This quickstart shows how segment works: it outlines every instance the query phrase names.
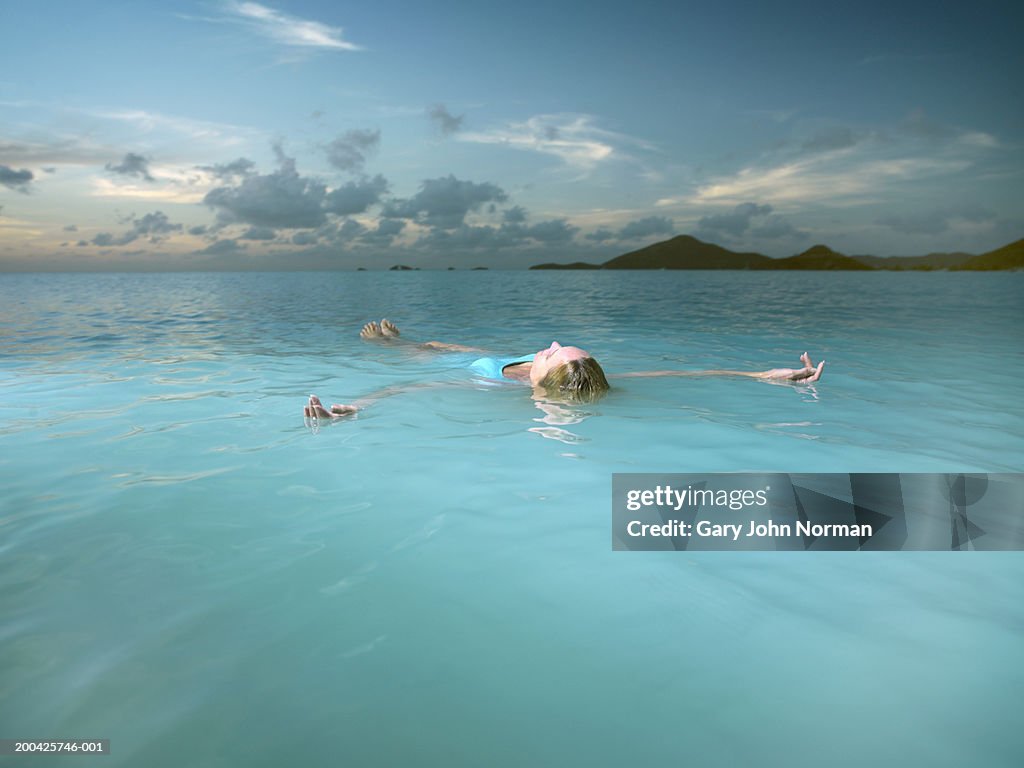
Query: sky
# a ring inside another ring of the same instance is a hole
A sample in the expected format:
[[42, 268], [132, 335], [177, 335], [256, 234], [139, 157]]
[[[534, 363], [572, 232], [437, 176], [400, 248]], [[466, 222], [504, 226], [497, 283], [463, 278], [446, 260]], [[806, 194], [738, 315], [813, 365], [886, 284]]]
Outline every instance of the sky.
[[1024, 237], [1024, 53], [1019, 40], [1024, 14], [1015, 3], [628, 2], [320, 2], [315, 0], [110, 2], [0, 3], [0, 270], [382, 269], [392, 266], [516, 269], [548, 261], [600, 261], [682, 233], [734, 249], [787, 257], [820, 242], [848, 255], [912, 255], [957, 251], [980, 253]]

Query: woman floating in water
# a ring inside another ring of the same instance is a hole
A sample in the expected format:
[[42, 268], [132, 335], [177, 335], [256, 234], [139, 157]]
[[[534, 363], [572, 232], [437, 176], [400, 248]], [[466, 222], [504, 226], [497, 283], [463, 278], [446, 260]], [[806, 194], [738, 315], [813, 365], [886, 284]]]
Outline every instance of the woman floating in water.
[[[610, 388], [602, 367], [583, 349], [553, 342], [550, 346], [533, 354], [515, 358], [499, 359], [488, 357], [481, 358], [470, 364], [470, 369], [486, 378], [519, 382], [532, 385], [535, 399], [551, 399], [570, 402], [588, 402], [598, 399]], [[821, 377], [825, 361], [814, 365], [806, 351], [800, 358], [802, 367], [798, 369], [780, 368], [756, 372], [724, 370], [689, 371], [653, 371], [618, 374], [615, 378], [681, 376], [736, 376], [775, 381], [785, 381], [802, 384], [815, 382]], [[419, 384], [388, 388], [353, 404], [335, 404], [328, 410], [315, 394], [310, 396], [308, 405], [304, 407], [304, 417], [330, 419], [352, 415], [377, 399], [428, 384]], [[471, 347], [434, 341], [419, 344], [402, 339], [398, 328], [386, 318], [379, 323], [371, 321], [362, 328], [360, 335], [364, 340], [400, 342], [421, 348], [442, 351], [475, 352], [484, 351]]]

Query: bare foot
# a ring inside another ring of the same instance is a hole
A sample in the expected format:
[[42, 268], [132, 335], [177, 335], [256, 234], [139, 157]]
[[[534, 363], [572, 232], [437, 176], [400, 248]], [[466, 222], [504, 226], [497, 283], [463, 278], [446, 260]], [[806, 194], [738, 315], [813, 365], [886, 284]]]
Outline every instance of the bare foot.
[[786, 368], [776, 369], [754, 374], [747, 374], [759, 378], [773, 380], [786, 380], [796, 383], [811, 383], [820, 379], [823, 371], [824, 361], [815, 366], [808, 353], [804, 352], [799, 358], [803, 366], [801, 369], [790, 369]]
[[360, 337], [366, 340], [371, 340], [381, 338], [383, 337], [382, 329], [378, 323], [374, 321], [371, 321], [363, 326], [360, 332]]
[[807, 378], [802, 380], [801, 383], [808, 383], [815, 382], [819, 380], [822, 374], [825, 363], [823, 359], [817, 366], [814, 371], [812, 375]]
[[381, 334], [386, 337], [398, 337], [400, 333], [399, 329], [388, 319], [385, 318], [381, 320], [380, 325]]
[[319, 398], [315, 394], [310, 394], [308, 405], [304, 407], [304, 416], [308, 418], [323, 419], [335, 419], [356, 413], [358, 408], [353, 405], [333, 404], [329, 412], [323, 405]]

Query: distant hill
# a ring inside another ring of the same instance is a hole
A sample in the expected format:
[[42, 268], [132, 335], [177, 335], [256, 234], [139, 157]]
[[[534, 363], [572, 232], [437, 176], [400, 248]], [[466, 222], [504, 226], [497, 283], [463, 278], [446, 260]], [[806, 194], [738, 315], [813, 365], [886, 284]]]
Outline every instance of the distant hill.
[[718, 245], [707, 243], [688, 235], [680, 235], [619, 256], [599, 265], [577, 262], [566, 264], [546, 263], [533, 266], [529, 269], [558, 270], [592, 269], [741, 270], [928, 270], [939, 269], [962, 270], [991, 270], [1024, 269], [1024, 239], [979, 256], [962, 253], [936, 253], [915, 257], [880, 257], [867, 255], [847, 256], [821, 244], [813, 246], [801, 254], [784, 258], [771, 258], [761, 254], [735, 252]]
[[748, 269], [764, 268], [765, 263], [771, 261], [767, 256], [755, 253], [737, 253], [717, 245], [707, 243], [688, 235], [680, 235], [675, 237], [620, 256], [605, 262], [601, 267], [608, 269]]
[[952, 268], [959, 270], [997, 270], [1020, 269], [1024, 268], [1024, 238], [995, 250], [968, 259], [960, 265]]
[[972, 257], [972, 254], [960, 252], [953, 253], [932, 253], [924, 256], [908, 257], [882, 257], [866, 255], [858, 255], [851, 257], [876, 269], [897, 270], [920, 270], [949, 269], [957, 267]]
[[768, 259], [768, 263], [762, 268], [777, 270], [853, 270], [866, 271], [874, 268], [856, 259], [839, 253], [824, 245], [819, 244], [812, 247], [800, 254], [786, 258], [776, 259]]

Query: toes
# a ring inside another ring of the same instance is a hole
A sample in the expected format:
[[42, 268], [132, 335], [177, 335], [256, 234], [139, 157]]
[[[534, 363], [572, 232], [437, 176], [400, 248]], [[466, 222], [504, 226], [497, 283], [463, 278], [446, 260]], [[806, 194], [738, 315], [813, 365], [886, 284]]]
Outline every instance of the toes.
[[380, 326], [383, 334], [393, 336], [399, 336], [399, 329], [388, 319], [385, 318], [381, 320]]
[[377, 322], [372, 321], [364, 325], [359, 335], [364, 338], [369, 338], [376, 337], [381, 335], [381, 329]]

